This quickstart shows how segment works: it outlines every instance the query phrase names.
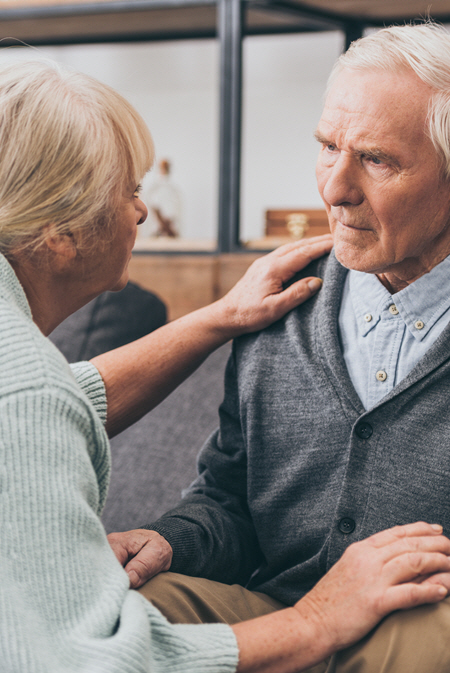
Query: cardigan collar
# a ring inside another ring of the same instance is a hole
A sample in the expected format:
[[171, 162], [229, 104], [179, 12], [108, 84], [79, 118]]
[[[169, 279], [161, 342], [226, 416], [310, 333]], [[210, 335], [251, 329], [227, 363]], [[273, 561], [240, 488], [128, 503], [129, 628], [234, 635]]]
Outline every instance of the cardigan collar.
[[[319, 354], [330, 381], [338, 390], [346, 413], [352, 418], [356, 410], [359, 416], [366, 413], [358, 396], [351, 382], [343, 357], [338, 334], [338, 319], [344, 283], [348, 270], [339, 263], [333, 249], [329, 256], [320, 261], [318, 268], [318, 275], [323, 277], [323, 287], [318, 294], [316, 307], [314, 328], [318, 336], [316, 343], [320, 350]], [[444, 363], [450, 360], [450, 323], [443, 331], [436, 341], [406, 377], [397, 385], [375, 406], [368, 413], [420, 383], [439, 368]], [[410, 394], [418, 394], [418, 390], [414, 390]]]

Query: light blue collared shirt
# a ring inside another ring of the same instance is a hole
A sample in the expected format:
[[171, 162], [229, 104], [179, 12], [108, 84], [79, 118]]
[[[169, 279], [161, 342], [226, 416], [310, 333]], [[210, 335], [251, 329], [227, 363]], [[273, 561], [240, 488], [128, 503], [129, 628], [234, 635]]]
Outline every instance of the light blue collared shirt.
[[347, 275], [344, 287], [339, 317], [339, 331], [344, 358], [352, 382], [366, 410], [371, 408], [408, 374], [433, 344], [450, 321], [450, 256], [429, 272], [392, 296], [375, 275], [351, 270]]

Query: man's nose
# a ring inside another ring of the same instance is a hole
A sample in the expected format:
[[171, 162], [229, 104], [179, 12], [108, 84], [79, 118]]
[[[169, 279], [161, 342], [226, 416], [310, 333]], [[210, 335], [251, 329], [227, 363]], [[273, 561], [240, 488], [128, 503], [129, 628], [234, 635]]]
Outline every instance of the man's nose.
[[346, 205], [358, 205], [364, 200], [364, 194], [360, 184], [358, 167], [355, 164], [355, 158], [351, 156], [341, 153], [333, 165], [326, 172], [323, 189], [323, 197], [328, 204], [335, 207]]

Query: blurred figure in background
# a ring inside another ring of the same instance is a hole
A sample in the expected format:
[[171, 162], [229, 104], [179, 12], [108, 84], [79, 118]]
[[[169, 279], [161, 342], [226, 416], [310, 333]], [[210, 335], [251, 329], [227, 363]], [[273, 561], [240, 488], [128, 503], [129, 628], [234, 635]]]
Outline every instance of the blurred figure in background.
[[141, 233], [141, 237], [150, 236], [176, 238], [180, 236], [181, 211], [181, 197], [179, 189], [174, 184], [171, 177], [171, 162], [167, 159], [161, 159], [158, 164], [158, 175], [154, 182], [150, 185], [143, 195], [143, 199], [147, 206], [149, 212], [148, 223]]

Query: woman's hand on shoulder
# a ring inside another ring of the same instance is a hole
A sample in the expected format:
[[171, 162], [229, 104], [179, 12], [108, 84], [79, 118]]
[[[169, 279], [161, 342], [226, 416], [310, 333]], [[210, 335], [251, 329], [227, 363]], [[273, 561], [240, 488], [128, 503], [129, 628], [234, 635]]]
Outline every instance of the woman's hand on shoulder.
[[281, 318], [288, 312], [314, 295], [321, 288], [322, 280], [310, 276], [297, 281], [287, 287], [286, 284], [294, 275], [302, 270], [314, 260], [328, 253], [332, 247], [332, 235], [325, 235], [287, 244], [256, 260], [233, 288], [220, 300], [213, 305], [217, 313], [218, 325], [230, 330], [230, 338], [243, 334], [263, 329]]

